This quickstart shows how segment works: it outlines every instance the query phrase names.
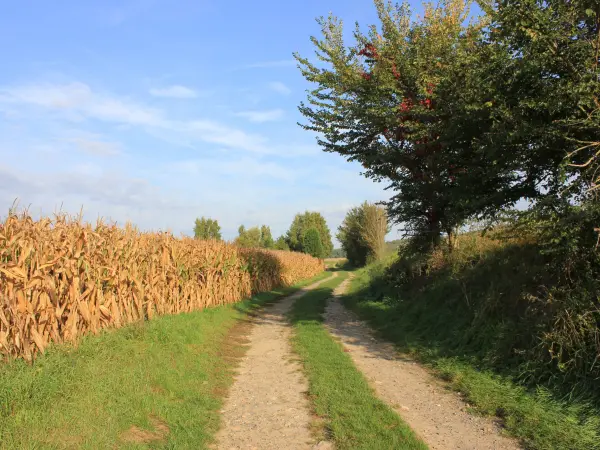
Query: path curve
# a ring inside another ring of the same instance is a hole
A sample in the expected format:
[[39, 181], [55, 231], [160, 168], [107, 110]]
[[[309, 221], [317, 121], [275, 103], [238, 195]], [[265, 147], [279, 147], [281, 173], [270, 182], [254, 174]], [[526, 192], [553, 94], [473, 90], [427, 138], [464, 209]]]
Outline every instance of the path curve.
[[464, 403], [457, 394], [448, 390], [425, 369], [413, 360], [399, 355], [392, 344], [375, 339], [374, 335], [370, 328], [340, 303], [339, 296], [347, 289], [348, 278], [334, 292], [334, 297], [329, 300], [326, 312], [326, 324], [331, 334], [339, 339], [359, 370], [364, 374], [380, 398], [394, 409], [428, 445], [433, 450], [515, 450], [520, 448], [516, 441], [499, 434], [499, 427], [490, 419], [469, 414]]
[[222, 413], [222, 426], [217, 435], [217, 448], [222, 450], [245, 449], [310, 449], [313, 440], [309, 427], [311, 420], [309, 404], [305, 394], [308, 390], [308, 383], [305, 378], [300, 364], [296, 361], [290, 345], [291, 330], [286, 318], [287, 313], [297, 299], [319, 285], [337, 275], [335, 272], [332, 276], [306, 287], [268, 307], [253, 320], [254, 326], [249, 336], [249, 349], [241, 361], [236, 379], [228, 394]]

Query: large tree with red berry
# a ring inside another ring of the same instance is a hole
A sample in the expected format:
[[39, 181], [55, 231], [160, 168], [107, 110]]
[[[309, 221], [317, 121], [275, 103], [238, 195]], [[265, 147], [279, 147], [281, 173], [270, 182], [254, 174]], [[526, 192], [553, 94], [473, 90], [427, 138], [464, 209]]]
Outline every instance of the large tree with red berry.
[[503, 110], [494, 108], [495, 85], [489, 74], [506, 64], [509, 54], [485, 43], [483, 30], [487, 24], [484, 20], [469, 20], [469, 3], [462, 0], [448, 0], [435, 6], [426, 5], [424, 17], [413, 20], [407, 5], [396, 6], [382, 0], [375, 0], [380, 22], [364, 34], [357, 24], [352, 46], [345, 43], [343, 23], [332, 16], [320, 20], [323, 38], [311, 38], [316, 48], [317, 63], [295, 54], [305, 78], [317, 86], [309, 93], [307, 103], [300, 104], [300, 111], [309, 121], [303, 128], [318, 132], [318, 140], [324, 151], [339, 153], [349, 160], [361, 162], [366, 176], [387, 183], [394, 194], [387, 206], [391, 219], [402, 225], [409, 235], [416, 236], [429, 245], [438, 245], [444, 232], [449, 235], [451, 244], [454, 230], [469, 218], [493, 214], [500, 208], [534, 192], [534, 180], [529, 172], [517, 169], [523, 166], [518, 155], [497, 154], [489, 132]]

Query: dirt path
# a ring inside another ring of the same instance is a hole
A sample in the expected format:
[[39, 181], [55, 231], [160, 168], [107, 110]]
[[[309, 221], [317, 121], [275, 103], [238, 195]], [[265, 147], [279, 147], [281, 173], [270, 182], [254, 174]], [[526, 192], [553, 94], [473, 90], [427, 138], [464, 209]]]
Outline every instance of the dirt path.
[[296, 299], [326, 280], [322, 280], [309, 286], [265, 309], [263, 313], [253, 320], [255, 324], [249, 336], [249, 348], [239, 367], [238, 375], [230, 391], [222, 412], [222, 426], [217, 436], [217, 448], [222, 450], [239, 449], [310, 449], [312, 440], [309, 425], [311, 420], [308, 403], [305, 394], [308, 389], [308, 384], [301, 370], [300, 364], [294, 361], [290, 343], [290, 328], [285, 316]]
[[[465, 450], [504, 449], [511, 450], [521, 448], [515, 441], [499, 434], [499, 427], [489, 419], [470, 415], [466, 410], [466, 405], [457, 394], [448, 390], [421, 366], [397, 353], [392, 344], [376, 340], [368, 326], [360, 321], [354, 314], [343, 307], [338, 298], [335, 297], [329, 301], [326, 313], [326, 323], [330, 332], [340, 340], [356, 365], [368, 379], [379, 397], [394, 409], [433, 450]], [[347, 285], [348, 279], [335, 290], [335, 295], [342, 293]]]

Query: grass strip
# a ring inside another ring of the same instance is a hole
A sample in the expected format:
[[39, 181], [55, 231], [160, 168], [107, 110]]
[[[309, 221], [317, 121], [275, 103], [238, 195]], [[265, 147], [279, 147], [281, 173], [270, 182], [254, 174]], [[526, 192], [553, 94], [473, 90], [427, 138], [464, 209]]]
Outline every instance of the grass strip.
[[97, 335], [84, 337], [77, 347], [66, 345], [53, 346], [32, 365], [19, 360], [0, 364], [0, 449], [74, 448], [79, 449], [118, 448], [130, 449], [147, 448], [207, 448], [219, 426], [219, 413], [224, 395], [232, 382], [236, 358], [244, 353], [243, 345], [234, 334], [236, 326], [245, 322], [240, 319], [263, 305], [288, 295], [313, 282], [332, 275], [325, 273], [294, 286], [263, 293], [240, 303], [191, 313], [159, 317], [147, 322], [132, 324], [116, 330], [106, 330]]
[[[433, 316], [440, 313], [436, 308], [423, 308], [419, 316], [410, 313], [402, 302], [390, 302], [374, 301], [364, 297], [372, 280], [368, 269], [359, 270], [351, 282], [348, 295], [342, 298], [343, 303], [365, 321], [385, 339], [396, 344], [400, 350], [431, 367], [436, 375], [448, 382], [453, 389], [464, 394], [472, 413], [499, 417], [508, 433], [520, 439], [525, 448], [538, 450], [555, 449], [587, 450], [600, 449], [600, 412], [591, 405], [577, 402], [568, 402], [557, 400], [548, 389], [539, 388], [534, 392], [517, 384], [509, 378], [477, 367], [466, 354], [464, 358], [443, 356], [434, 343], [422, 338], [423, 335], [435, 336], [438, 331], [429, 325]], [[425, 297], [419, 300], [424, 304], [429, 300]], [[447, 316], [448, 323], [453, 320], [453, 316]]]
[[317, 288], [297, 300], [290, 313], [290, 319], [294, 327], [293, 347], [302, 361], [309, 383], [309, 395], [313, 410], [324, 429], [325, 439], [333, 441], [337, 449], [427, 449], [426, 445], [418, 439], [407, 424], [389, 407], [378, 399], [365, 378], [354, 365], [350, 357], [323, 326], [323, 314], [328, 300], [332, 295], [333, 289], [341, 283], [348, 274], [344, 272], [338, 272], [338, 276], [323, 283]]

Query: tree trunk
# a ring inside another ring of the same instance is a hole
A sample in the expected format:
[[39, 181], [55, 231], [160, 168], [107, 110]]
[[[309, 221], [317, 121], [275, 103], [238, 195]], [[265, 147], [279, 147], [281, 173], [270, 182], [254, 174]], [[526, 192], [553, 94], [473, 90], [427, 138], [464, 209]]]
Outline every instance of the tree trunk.
[[438, 248], [441, 244], [441, 227], [438, 221], [434, 222], [430, 222], [430, 227], [429, 225], [430, 231], [432, 248], [434, 249]]

